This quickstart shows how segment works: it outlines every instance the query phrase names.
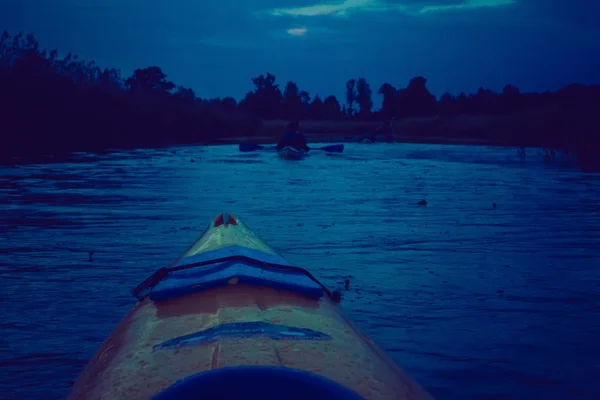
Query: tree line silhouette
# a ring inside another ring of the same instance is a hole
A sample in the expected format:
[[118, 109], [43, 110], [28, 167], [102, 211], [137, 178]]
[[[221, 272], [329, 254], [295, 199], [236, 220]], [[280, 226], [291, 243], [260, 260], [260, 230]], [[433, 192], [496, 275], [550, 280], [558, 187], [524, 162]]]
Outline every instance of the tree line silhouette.
[[[222, 137], [259, 135], [263, 120], [285, 119], [334, 121], [341, 120], [373, 121], [400, 120], [412, 118], [449, 118], [455, 116], [513, 116], [513, 124], [521, 124], [511, 132], [475, 132], [480, 138], [503, 144], [544, 146], [577, 153], [582, 159], [593, 160], [600, 151], [597, 112], [600, 101], [600, 86], [569, 85], [555, 92], [521, 93], [517, 87], [508, 84], [500, 94], [482, 87], [474, 94], [461, 93], [457, 97], [445, 92], [438, 100], [427, 88], [425, 77], [414, 77], [404, 89], [385, 83], [376, 91], [383, 99], [381, 109], [373, 110], [373, 90], [365, 78], [347, 80], [345, 98], [341, 103], [335, 96], [313, 97], [293, 82], [287, 82], [282, 90], [271, 72], [251, 79], [255, 87], [239, 103], [233, 98], [200, 98], [191, 88], [176, 86], [158, 66], [137, 69], [125, 80], [118, 69], [101, 68], [93, 62], [85, 62], [70, 53], [60, 58], [57, 50], [43, 51], [34, 37], [22, 33], [12, 36], [5, 31], [0, 38], [0, 107], [2, 113], [0, 157], [35, 157], [46, 154], [63, 154], [74, 151], [103, 151], [109, 149], [158, 146], [193, 143], [206, 143]], [[449, 137], [460, 134], [451, 129], [444, 134]]]

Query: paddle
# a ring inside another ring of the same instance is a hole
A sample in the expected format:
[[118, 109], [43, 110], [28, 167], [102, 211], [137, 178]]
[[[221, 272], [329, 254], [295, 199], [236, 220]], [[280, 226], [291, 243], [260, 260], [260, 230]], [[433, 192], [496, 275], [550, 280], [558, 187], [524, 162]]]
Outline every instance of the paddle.
[[244, 152], [248, 152], [262, 150], [274, 150], [274, 147], [270, 147], [254, 144], [240, 144], [239, 147], [239, 151]]
[[342, 153], [344, 150], [344, 145], [342, 144], [335, 144], [337, 145], [323, 146], [325, 147], [315, 148], [310, 148], [310, 150], [320, 150], [328, 152]]
[[[247, 152], [263, 150], [274, 150], [274, 147], [270, 146], [265, 146], [254, 144], [239, 144], [239, 151], [243, 152]], [[337, 145], [332, 145], [316, 148], [310, 148], [310, 150], [319, 150], [329, 152], [342, 153], [344, 149], [344, 144], [335, 144]]]

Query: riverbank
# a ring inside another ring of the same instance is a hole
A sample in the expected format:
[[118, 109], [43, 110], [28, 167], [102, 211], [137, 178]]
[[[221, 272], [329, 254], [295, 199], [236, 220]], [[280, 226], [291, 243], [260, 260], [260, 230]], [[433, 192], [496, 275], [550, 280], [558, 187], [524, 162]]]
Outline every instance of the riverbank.
[[[539, 148], [546, 149], [550, 158], [554, 149], [576, 156], [582, 169], [589, 172], [600, 172], [600, 160], [598, 156], [600, 152], [600, 115], [589, 107], [572, 108], [558, 107], [545, 107], [503, 115], [460, 115], [446, 116], [442, 115], [422, 118], [410, 118], [394, 121], [393, 130], [393, 142], [406, 143], [479, 145]], [[357, 136], [373, 131], [382, 123], [378, 121], [362, 121], [342, 120], [340, 121], [300, 121], [301, 128], [310, 142], [320, 142], [324, 143], [357, 141]], [[288, 121], [282, 120], [263, 121], [256, 136], [233, 137], [216, 139], [219, 144], [234, 144], [248, 142], [263, 144], [275, 143], [286, 127]]]
[[289, 118], [302, 119], [301, 126], [311, 142], [352, 142], [365, 133], [374, 132], [384, 119], [395, 116], [393, 140], [397, 142], [488, 145], [530, 147], [561, 150], [577, 155], [587, 169], [600, 170], [600, 112], [600, 85], [591, 86], [571, 84], [554, 92], [524, 93], [509, 85], [500, 94], [482, 88], [475, 94], [454, 96], [447, 94], [437, 99], [427, 90], [424, 77], [413, 78], [405, 89], [395, 89], [387, 83], [381, 110], [365, 109], [359, 112], [362, 122], [356, 119], [355, 107], [349, 109], [333, 96], [311, 98], [303, 95], [294, 82], [288, 82], [283, 92], [296, 93], [285, 101], [274, 75], [269, 73], [252, 78], [255, 88], [238, 102], [233, 98], [209, 99], [198, 96], [192, 89], [177, 85], [157, 66], [135, 69], [130, 77], [123, 77], [118, 69], [102, 69], [93, 62], [85, 62], [70, 54], [64, 58], [57, 57], [57, 51], [43, 51], [32, 35], [19, 34], [12, 36], [5, 32], [0, 41], [0, 107], [3, 111], [2, 132], [0, 139], [0, 163], [29, 163], [49, 158], [68, 158], [73, 152], [102, 153], [115, 149], [163, 148], [167, 146], [251, 142], [274, 143], [284, 130]]
[[[475, 116], [469, 115], [447, 116], [437, 116], [421, 118], [410, 118], [394, 121], [393, 128], [393, 137], [395, 142], [445, 144], [463, 144], [551, 148], [561, 146], [568, 147], [567, 143], [558, 141], [557, 138], [567, 136], [563, 130], [568, 129], [584, 129], [583, 126], [576, 126], [573, 121], [582, 121], [581, 116], [572, 115], [567, 116], [562, 113], [556, 113], [549, 110], [547, 113], [537, 112], [503, 115]], [[355, 121], [349, 120], [329, 121], [300, 120], [301, 129], [306, 135], [310, 142], [342, 142], [355, 141], [356, 137], [376, 130], [382, 121]], [[236, 136], [216, 139], [216, 143], [225, 144], [235, 144], [249, 141], [261, 144], [274, 143], [285, 130], [288, 120], [269, 120], [263, 122], [255, 136]], [[583, 123], [585, 127], [594, 126], [600, 127], [600, 119], [594, 123]], [[546, 135], [539, 134], [544, 131]], [[538, 139], [542, 136], [543, 140]]]
[[[413, 118], [395, 121], [393, 134], [394, 142], [448, 144], [501, 145], [501, 143], [477, 137], [477, 126], [497, 124], [498, 117], [482, 117], [462, 116], [449, 118], [432, 117], [426, 118]], [[321, 142], [326, 143], [356, 141], [356, 137], [369, 132], [374, 132], [380, 125], [382, 121], [355, 121], [349, 120], [323, 121], [305, 120], [300, 122], [301, 129], [305, 134], [310, 142]], [[219, 138], [216, 142], [220, 144], [234, 144], [248, 142], [263, 144], [274, 143], [285, 130], [289, 121], [283, 120], [264, 121], [256, 136], [231, 137]], [[447, 135], [450, 131], [453, 135]], [[461, 128], [456, 127], [461, 124]]]
[[[400, 143], [447, 144], [529, 147], [561, 150], [578, 156], [583, 169], [589, 171], [600, 171], [600, 166], [596, 155], [599, 149], [597, 135], [600, 130], [600, 116], [585, 110], [546, 109], [548, 108], [506, 115], [473, 116], [475, 115], [438, 116], [419, 118], [407, 118], [395, 121], [393, 125], [393, 141]], [[217, 129], [208, 134], [198, 135], [186, 142], [190, 145], [238, 144], [243, 143], [274, 144], [285, 129], [289, 121], [285, 120], [266, 120], [246, 127], [244, 131], [236, 129], [229, 130]], [[341, 143], [356, 142], [359, 135], [376, 130], [382, 121], [330, 120], [304, 120], [299, 123], [311, 143]], [[18, 158], [14, 157], [4, 162], [20, 164], [40, 161], [49, 162], [71, 158], [68, 152], [51, 152], [44, 154], [31, 153]], [[169, 146], [168, 141], [155, 145], [148, 142], [136, 146], [132, 143], [124, 148], [148, 148]], [[102, 153], [106, 151], [98, 148], [86, 150], [97, 153]], [[228, 124], [240, 124], [240, 121], [235, 122], [228, 120]]]

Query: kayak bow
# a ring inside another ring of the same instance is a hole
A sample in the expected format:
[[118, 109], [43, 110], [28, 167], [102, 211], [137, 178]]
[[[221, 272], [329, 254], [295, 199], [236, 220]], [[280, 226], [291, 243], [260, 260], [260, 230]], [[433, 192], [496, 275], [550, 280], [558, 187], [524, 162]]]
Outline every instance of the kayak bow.
[[168, 268], [161, 269], [133, 291], [139, 301], [111, 334], [74, 384], [69, 399], [180, 399], [195, 398], [218, 399], [242, 398], [279, 399], [430, 399], [429, 395], [399, 369], [388, 357], [341, 312], [337, 303], [339, 296], [333, 295], [307, 271], [292, 265], [231, 214], [222, 213], [215, 218], [196, 242]]
[[282, 158], [292, 160], [297, 160], [305, 158], [308, 154], [308, 153], [304, 151], [290, 146], [286, 146], [278, 150], [278, 155]]

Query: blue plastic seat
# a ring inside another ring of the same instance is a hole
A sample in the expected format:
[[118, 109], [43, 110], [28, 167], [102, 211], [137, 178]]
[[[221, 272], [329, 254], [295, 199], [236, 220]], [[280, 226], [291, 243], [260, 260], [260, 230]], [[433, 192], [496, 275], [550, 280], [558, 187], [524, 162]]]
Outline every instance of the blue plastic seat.
[[180, 399], [184, 400], [199, 399], [213, 400], [222, 399], [246, 399], [277, 400], [292, 399], [363, 400], [360, 396], [349, 389], [324, 377], [308, 372], [291, 368], [256, 366], [243, 366], [217, 369], [194, 375], [177, 382], [155, 396], [153, 400], [169, 400]]

